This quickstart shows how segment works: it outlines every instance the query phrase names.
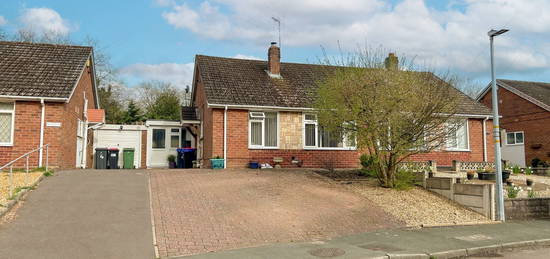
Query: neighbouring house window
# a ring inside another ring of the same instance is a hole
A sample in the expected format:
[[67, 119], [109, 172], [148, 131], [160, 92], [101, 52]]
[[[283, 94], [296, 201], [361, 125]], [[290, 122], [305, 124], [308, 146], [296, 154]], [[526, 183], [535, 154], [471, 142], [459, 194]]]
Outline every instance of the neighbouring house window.
[[179, 147], [180, 139], [180, 129], [176, 128], [172, 128], [171, 130], [170, 141], [170, 147], [173, 148], [177, 148]]
[[14, 103], [0, 103], [0, 145], [13, 145], [13, 137], [14, 115]]
[[447, 138], [447, 150], [457, 150], [461, 151], [469, 150], [469, 146], [468, 119], [464, 120], [460, 120], [454, 124], [449, 125], [451, 133]]
[[153, 129], [152, 140], [152, 148], [165, 148], [165, 138], [166, 132], [165, 134], [165, 129]]
[[304, 146], [307, 148], [348, 148], [355, 147], [355, 141], [341, 133], [328, 131], [322, 128], [324, 127], [318, 125], [317, 118], [315, 114], [304, 114], [304, 139], [305, 137]]
[[278, 112], [249, 112], [249, 147], [254, 148], [274, 148], [278, 147]]
[[524, 133], [522, 132], [509, 132], [511, 133], [507, 133], [507, 144], [509, 145], [524, 144]]

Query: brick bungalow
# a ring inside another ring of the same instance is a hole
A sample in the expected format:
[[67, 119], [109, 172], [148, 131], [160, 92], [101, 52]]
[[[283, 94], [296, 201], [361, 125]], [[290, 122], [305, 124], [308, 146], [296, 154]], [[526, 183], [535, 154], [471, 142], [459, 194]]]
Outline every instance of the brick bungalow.
[[[96, 90], [92, 47], [14, 42], [1, 41], [0, 46], [0, 166], [5, 164], [25, 153], [44, 145], [50, 144], [48, 161], [50, 166], [62, 168], [84, 167], [86, 163], [88, 140], [87, 128], [89, 123], [87, 109], [98, 109], [98, 98]], [[30, 164], [33, 167], [45, 165], [46, 152], [37, 152], [30, 157]], [[15, 166], [23, 166], [23, 160]]]
[[[531, 164], [532, 159], [537, 158], [546, 161], [550, 161], [550, 83], [521, 81], [498, 79], [496, 82], [498, 86], [499, 108], [499, 113], [502, 117], [501, 122], [501, 128], [503, 129], [502, 140], [502, 147], [503, 159], [520, 166], [525, 166]], [[490, 108], [492, 104], [491, 86], [489, 85], [481, 93], [477, 99]]]
[[[323, 70], [327, 67], [312, 64], [280, 63], [280, 50], [274, 42], [268, 50], [268, 61], [237, 59], [197, 55], [195, 61], [192, 103], [197, 109], [201, 123], [199, 143], [199, 157], [205, 167], [211, 166], [207, 159], [218, 157], [225, 158], [227, 168], [245, 168], [251, 160], [273, 164], [275, 157], [282, 158], [282, 167], [294, 167], [299, 166], [317, 168], [323, 167], [329, 160], [336, 168], [357, 167], [360, 153], [350, 143], [330, 136], [319, 127], [311, 106], [311, 93], [315, 91], [316, 80], [322, 79]], [[463, 126], [445, 150], [415, 156], [410, 159], [420, 161], [434, 160], [441, 166], [451, 166], [452, 160], [471, 161], [493, 161], [491, 110], [456, 90], [460, 100], [460, 112], [458, 116], [463, 118]]]

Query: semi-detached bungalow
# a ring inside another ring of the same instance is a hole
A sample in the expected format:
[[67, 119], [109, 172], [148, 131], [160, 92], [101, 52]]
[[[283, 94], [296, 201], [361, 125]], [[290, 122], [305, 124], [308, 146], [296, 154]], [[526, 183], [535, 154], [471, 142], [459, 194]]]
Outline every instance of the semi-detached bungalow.
[[[298, 166], [320, 168], [329, 162], [338, 168], [358, 167], [360, 152], [353, 145], [322, 130], [317, 123], [315, 114], [311, 106], [311, 93], [315, 91], [316, 82], [322, 79], [324, 67], [318, 65], [280, 62], [280, 48], [273, 42], [268, 51], [268, 61], [237, 59], [197, 55], [195, 61], [192, 104], [196, 107], [201, 123], [198, 146], [199, 152], [198, 157], [204, 167], [210, 167], [209, 159], [217, 157], [225, 158], [225, 166], [231, 168], [244, 168], [252, 161], [271, 164], [278, 163], [283, 167], [294, 167]], [[460, 103], [458, 117], [463, 118], [463, 125], [454, 136], [448, 137], [446, 149], [412, 156], [411, 160], [420, 161], [434, 160], [441, 166], [451, 166], [453, 160], [482, 162], [493, 161], [493, 148], [491, 110], [485, 106], [456, 90]]]
[[[90, 161], [88, 153], [91, 149], [87, 128], [91, 121], [88, 115], [88, 109], [98, 109], [98, 98], [96, 90], [93, 61], [93, 52], [91, 47], [45, 44], [0, 41], [0, 167], [24, 154], [49, 143], [48, 160], [50, 166], [62, 168], [84, 167]], [[29, 161], [31, 167], [43, 166], [45, 162], [45, 152], [41, 151], [30, 156]], [[26, 162], [22, 160], [14, 166], [21, 167]]]

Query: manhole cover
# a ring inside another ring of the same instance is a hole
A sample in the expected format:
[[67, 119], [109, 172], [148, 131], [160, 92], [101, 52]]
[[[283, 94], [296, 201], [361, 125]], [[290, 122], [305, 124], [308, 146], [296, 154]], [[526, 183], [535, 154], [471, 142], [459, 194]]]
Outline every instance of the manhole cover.
[[325, 258], [334, 257], [340, 256], [345, 254], [345, 252], [343, 249], [337, 248], [317, 248], [319, 249], [314, 249], [309, 251], [310, 254], [317, 257], [321, 257]]
[[376, 251], [393, 252], [399, 251], [403, 251], [403, 249], [389, 245], [383, 244], [374, 243], [372, 244], [367, 244], [358, 246], [365, 249]]

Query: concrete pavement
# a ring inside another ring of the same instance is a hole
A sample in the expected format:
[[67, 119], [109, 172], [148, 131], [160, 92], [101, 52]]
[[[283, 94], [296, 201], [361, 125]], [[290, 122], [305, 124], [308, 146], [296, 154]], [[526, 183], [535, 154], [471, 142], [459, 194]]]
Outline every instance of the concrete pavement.
[[12, 221], [0, 225], [0, 258], [154, 258], [153, 240], [150, 217], [150, 208], [148, 188], [148, 176], [145, 171], [135, 170], [121, 171], [103, 170], [75, 170], [56, 173], [53, 177], [48, 177], [33, 191], [29, 193], [23, 205], [18, 209], [16, 218]]
[[[333, 254], [335, 258], [429, 258], [430, 255], [436, 258], [448, 258], [454, 256], [464, 256], [481, 252], [492, 252], [504, 247], [546, 245], [550, 245], [550, 220], [538, 220], [534, 221], [510, 222], [501, 224], [432, 228], [416, 230], [399, 230], [377, 231], [337, 238], [320, 242], [288, 243], [210, 253], [186, 257], [196, 259], [227, 258], [310, 258], [329, 257]], [[545, 240], [540, 242], [518, 242], [531, 240]]]

